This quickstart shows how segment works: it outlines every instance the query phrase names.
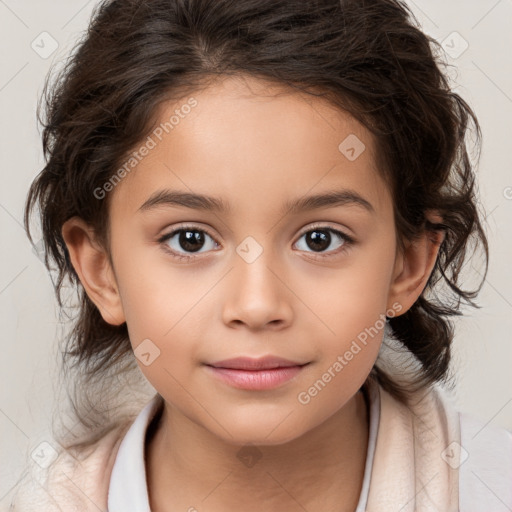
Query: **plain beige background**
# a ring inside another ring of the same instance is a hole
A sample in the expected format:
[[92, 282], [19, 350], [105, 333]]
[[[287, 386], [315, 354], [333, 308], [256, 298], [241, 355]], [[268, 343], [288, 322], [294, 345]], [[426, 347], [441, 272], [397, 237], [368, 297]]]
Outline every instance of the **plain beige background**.
[[[87, 24], [96, 0], [0, 0], [1, 58], [0, 80], [1, 134], [0, 229], [2, 240], [0, 254], [1, 376], [0, 401], [0, 503], [8, 493], [22, 469], [24, 457], [48, 436], [56, 367], [56, 342], [60, 327], [51, 282], [42, 263], [32, 249], [22, 229], [23, 204], [30, 183], [43, 165], [39, 128], [36, 122], [35, 109], [49, 65], [66, 57]], [[510, 268], [512, 249], [512, 179], [510, 149], [512, 145], [512, 59], [512, 0], [408, 0], [409, 4], [427, 33], [443, 43], [456, 91], [464, 97], [477, 113], [483, 129], [483, 149], [478, 174], [482, 204], [486, 213], [491, 255], [488, 277], [479, 297], [480, 310], [467, 310], [467, 316], [457, 321], [454, 364], [458, 377], [456, 398], [459, 409], [477, 415], [487, 423], [512, 429], [512, 275]]]

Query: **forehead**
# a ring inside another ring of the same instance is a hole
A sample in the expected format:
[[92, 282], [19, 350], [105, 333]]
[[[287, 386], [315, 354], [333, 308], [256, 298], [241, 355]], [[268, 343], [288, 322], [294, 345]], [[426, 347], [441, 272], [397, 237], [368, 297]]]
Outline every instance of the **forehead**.
[[243, 204], [245, 210], [258, 214], [263, 206], [266, 211], [277, 211], [283, 203], [290, 199], [335, 188], [356, 189], [370, 199], [377, 211], [389, 208], [390, 197], [384, 182], [376, 170], [373, 137], [367, 129], [351, 116], [320, 98], [254, 78], [237, 76], [222, 79], [201, 90], [177, 100], [161, 103], [154, 129], [141, 143], [150, 148], [114, 190], [113, 209], [121, 208], [125, 215], [134, 214], [151, 194], [164, 188], [220, 197], [226, 200], [233, 213]]

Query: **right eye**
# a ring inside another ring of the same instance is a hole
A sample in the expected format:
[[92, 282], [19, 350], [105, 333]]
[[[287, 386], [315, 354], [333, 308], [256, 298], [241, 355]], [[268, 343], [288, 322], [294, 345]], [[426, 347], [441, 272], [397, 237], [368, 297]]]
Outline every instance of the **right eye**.
[[[200, 229], [196, 227], [182, 226], [161, 237], [158, 241], [162, 244], [164, 249], [173, 256], [179, 259], [191, 260], [195, 258], [193, 254], [215, 249], [219, 244], [204, 229]], [[200, 251], [202, 250], [206, 244], [206, 251]]]

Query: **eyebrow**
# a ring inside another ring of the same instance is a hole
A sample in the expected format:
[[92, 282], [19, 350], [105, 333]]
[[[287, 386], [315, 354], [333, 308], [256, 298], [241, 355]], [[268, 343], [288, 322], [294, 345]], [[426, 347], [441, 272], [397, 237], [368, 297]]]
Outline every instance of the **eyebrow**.
[[[222, 213], [229, 213], [231, 210], [230, 205], [220, 198], [193, 193], [173, 190], [160, 190], [150, 196], [139, 209], [139, 211], [149, 211], [164, 206], [175, 206], [188, 208], [192, 209]], [[303, 197], [284, 203], [281, 214], [289, 213], [294, 214], [302, 211], [306, 211], [338, 206], [358, 206], [366, 210], [370, 213], [374, 214], [375, 210], [371, 203], [353, 190], [347, 189], [335, 190], [320, 194]]]
[[374, 215], [375, 211], [371, 203], [353, 190], [347, 189], [342, 190], [335, 190], [320, 194], [300, 198], [295, 200], [289, 201], [284, 204], [284, 210], [293, 214], [301, 211], [305, 211], [338, 206], [358, 206], [366, 210]]

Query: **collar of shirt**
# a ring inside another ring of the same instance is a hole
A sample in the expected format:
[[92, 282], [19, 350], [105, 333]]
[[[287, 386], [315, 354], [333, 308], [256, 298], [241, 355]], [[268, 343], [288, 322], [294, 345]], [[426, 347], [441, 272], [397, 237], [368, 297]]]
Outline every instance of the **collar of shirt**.
[[[141, 411], [125, 435], [119, 447], [111, 475], [108, 496], [108, 512], [150, 512], [146, 475], [144, 450], [147, 429], [158, 410], [161, 399], [157, 394]], [[355, 512], [365, 512], [370, 484], [370, 479], [376, 442], [380, 412], [380, 401], [378, 386], [369, 386], [367, 397], [369, 404], [369, 440], [363, 481], [359, 501]]]

